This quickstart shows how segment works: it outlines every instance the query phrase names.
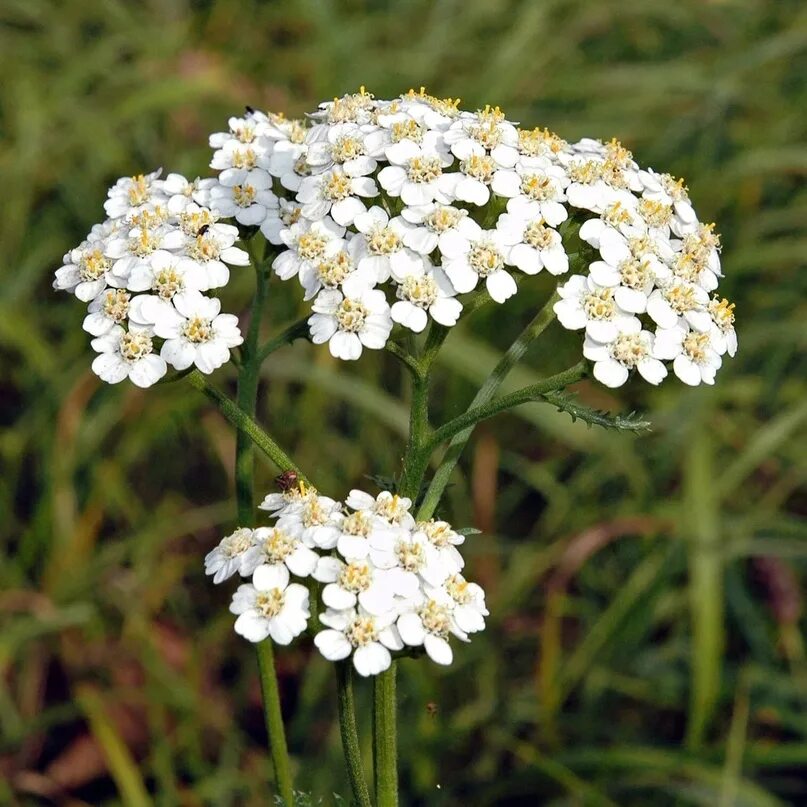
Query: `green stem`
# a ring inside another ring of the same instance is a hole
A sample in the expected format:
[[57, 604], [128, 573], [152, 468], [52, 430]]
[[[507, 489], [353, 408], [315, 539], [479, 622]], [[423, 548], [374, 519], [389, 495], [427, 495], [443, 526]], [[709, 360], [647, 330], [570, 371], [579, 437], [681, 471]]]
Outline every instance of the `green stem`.
[[[512, 344], [491, 372], [471, 403], [471, 409], [483, 406], [491, 401], [506, 376], [515, 364], [522, 358], [530, 344], [544, 331], [554, 318], [553, 307], [558, 298], [556, 291]], [[431, 482], [418, 511], [417, 518], [423, 520], [430, 518], [433, 514], [462, 452], [473, 430], [472, 424], [453, 437], [440, 465]]]
[[352, 661], [336, 661], [337, 693], [338, 709], [340, 728], [343, 750], [354, 799], [354, 804], [358, 807], [371, 807], [370, 794], [364, 777], [359, 740], [357, 731], [352, 683]]
[[308, 328], [307, 317], [296, 321], [279, 333], [260, 346], [257, 353], [258, 362], [261, 363], [272, 353], [284, 346], [292, 343], [298, 339], [308, 337]]
[[508, 409], [529, 402], [541, 400], [549, 393], [563, 389], [584, 377], [586, 369], [585, 362], [580, 362], [566, 370], [534, 384], [495, 399], [487, 404], [471, 408], [461, 415], [453, 419], [434, 431], [428, 444], [432, 448], [452, 438], [459, 433], [472, 428], [478, 423]]
[[[236, 412], [232, 412], [228, 405], [232, 403], [225, 397], [220, 408], [227, 417], [226, 409], [237, 421], [235, 471], [235, 480], [238, 517], [241, 526], [253, 526], [255, 510], [254, 491], [255, 445], [272, 452], [273, 458], [283, 471], [294, 467], [290, 459], [255, 423], [255, 418], [261, 361], [258, 349], [263, 308], [268, 294], [269, 262], [265, 257], [261, 260], [255, 260], [256, 290], [252, 305], [250, 322], [242, 349], [242, 361], [238, 376]], [[275, 777], [275, 784], [278, 794], [287, 807], [293, 807], [294, 801], [293, 788], [272, 641], [268, 638], [256, 645], [265, 719]], [[208, 394], [215, 400], [217, 396]]]
[[283, 720], [277, 676], [274, 661], [274, 653], [272, 640], [268, 639], [256, 645], [266, 728], [268, 734], [277, 790], [286, 807], [294, 807], [294, 798], [288, 751]]
[[376, 807], [398, 807], [396, 699], [396, 663], [394, 659], [389, 669], [374, 678], [373, 725], [375, 779]]
[[194, 370], [184, 377], [190, 384], [205, 395], [217, 408], [224, 417], [241, 432], [247, 435], [252, 443], [273, 462], [276, 467], [282, 471], [294, 470], [304, 482], [308, 481], [293, 461], [277, 443], [247, 414], [238, 407], [236, 403], [215, 387], [211, 386], [204, 375], [199, 370]]

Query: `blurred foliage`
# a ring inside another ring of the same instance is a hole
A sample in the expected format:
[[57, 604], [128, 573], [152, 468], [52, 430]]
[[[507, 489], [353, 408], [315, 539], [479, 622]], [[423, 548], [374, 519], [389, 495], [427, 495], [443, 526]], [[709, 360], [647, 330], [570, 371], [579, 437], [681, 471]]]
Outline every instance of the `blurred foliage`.
[[[544, 404], [529, 405], [478, 430], [444, 508], [458, 525], [477, 525], [485, 534], [469, 537], [470, 571], [490, 590], [491, 623], [446, 672], [422, 662], [402, 663], [401, 745], [404, 805], [807, 805], [807, 679], [801, 594], [806, 565], [807, 255], [807, 5], [795, 0], [544, 0], [291, 0], [276, 2], [4, 0], [0, 8], [0, 185], [3, 195], [0, 238], [0, 804], [253, 805], [269, 803], [270, 776], [252, 651], [231, 629], [228, 586], [215, 588], [203, 577], [201, 557], [232, 522], [232, 433], [196, 392], [177, 383], [148, 391], [103, 387], [92, 375], [81, 306], [49, 289], [61, 256], [101, 217], [105, 189], [117, 176], [156, 167], [205, 174], [208, 136], [246, 103], [299, 115], [320, 100], [365, 85], [382, 97], [422, 84], [473, 106], [500, 103], [512, 119], [552, 127], [566, 138], [619, 136], [641, 163], [684, 176], [703, 219], [717, 221], [724, 238], [725, 293], [737, 300], [741, 353], [720, 373], [717, 388], [689, 390], [672, 380], [656, 391], [634, 384], [616, 396], [595, 385], [579, 385], [579, 398], [597, 408], [646, 411], [655, 426], [650, 437], [593, 430]], [[381, 355], [347, 368], [305, 343], [266, 362], [259, 416], [328, 493], [338, 495], [370, 474], [395, 474], [406, 427], [406, 387], [398, 367]], [[333, 791], [345, 793], [330, 667], [305, 645], [280, 653], [281, 681], [298, 786], [328, 805]], [[543, 277], [501, 309], [476, 313], [448, 340], [433, 401], [437, 421], [462, 411], [479, 381], [550, 289]], [[580, 340], [553, 327], [510, 381], [518, 386], [573, 363]], [[277, 284], [267, 334], [298, 314], [295, 292]], [[244, 310], [251, 292], [249, 272], [227, 289], [231, 310]], [[368, 741], [368, 687], [359, 685], [360, 722]], [[262, 467], [261, 488], [269, 490], [274, 469]]]

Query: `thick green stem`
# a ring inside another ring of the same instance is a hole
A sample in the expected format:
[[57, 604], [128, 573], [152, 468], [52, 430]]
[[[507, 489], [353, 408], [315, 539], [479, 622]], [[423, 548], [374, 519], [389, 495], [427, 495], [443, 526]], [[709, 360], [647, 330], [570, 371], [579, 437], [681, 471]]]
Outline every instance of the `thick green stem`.
[[[515, 364], [521, 359], [531, 343], [544, 331], [554, 318], [553, 306], [559, 297], [555, 292], [509, 348], [494, 368], [472, 401], [470, 410], [489, 404], [506, 376]], [[453, 437], [440, 465], [431, 482], [418, 511], [417, 518], [422, 521], [432, 516], [462, 452], [473, 430], [472, 424]]]
[[358, 807], [371, 807], [370, 794], [364, 777], [359, 740], [356, 723], [355, 708], [352, 684], [352, 661], [336, 661], [337, 695], [340, 730], [345, 760], [353, 794], [354, 804]]
[[398, 807], [397, 749], [396, 680], [396, 661], [393, 661], [389, 669], [374, 678], [373, 723], [375, 781], [376, 807]]

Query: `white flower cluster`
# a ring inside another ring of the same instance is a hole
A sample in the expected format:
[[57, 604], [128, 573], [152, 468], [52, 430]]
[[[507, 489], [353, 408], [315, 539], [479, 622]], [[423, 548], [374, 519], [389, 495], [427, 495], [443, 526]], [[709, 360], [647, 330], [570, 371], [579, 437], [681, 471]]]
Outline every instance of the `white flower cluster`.
[[321, 584], [321, 626], [313, 641], [325, 658], [335, 661], [350, 658], [361, 676], [375, 675], [390, 667], [392, 652], [421, 647], [434, 662], [446, 666], [454, 660], [449, 636], [468, 642], [468, 635], [484, 629], [487, 612], [483, 589], [461, 576], [464, 562], [457, 548], [465, 539], [444, 521], [416, 522], [410, 513], [411, 501], [386, 491], [375, 496], [353, 489], [344, 504], [319, 494], [301, 483], [266, 497], [260, 508], [270, 512], [274, 525], [255, 529], [240, 528], [225, 538], [205, 559], [206, 570], [217, 584], [236, 574], [253, 579], [239, 586], [229, 610], [236, 615], [235, 631], [253, 643], [269, 637], [284, 646], [306, 630], [310, 616], [309, 589], [290, 578], [311, 578]]
[[64, 256], [64, 265], [56, 271], [54, 288], [71, 292], [89, 307], [83, 326], [94, 338], [91, 345], [98, 353], [91, 367], [105, 382], [117, 383], [128, 377], [137, 386], [150, 387], [166, 373], [167, 364], [181, 371], [193, 366], [208, 374], [229, 360], [231, 348], [243, 342], [235, 315], [220, 313], [220, 300], [202, 293], [227, 285], [230, 265], [249, 265], [248, 253], [234, 245], [239, 236], [238, 227], [224, 223], [205, 203], [216, 180], [207, 179], [190, 182], [180, 174], [170, 174], [163, 180], [159, 172], [121, 179], [110, 189], [105, 207], [109, 219], [93, 227], [84, 242]]
[[733, 304], [710, 296], [720, 275], [719, 242], [711, 227], [699, 223], [682, 182], [638, 167], [622, 145], [586, 139], [570, 145], [546, 129], [521, 130], [497, 108], [463, 112], [456, 101], [413, 91], [387, 102], [362, 91], [325, 103], [306, 120], [291, 120], [251, 111], [243, 118], [230, 120], [230, 134], [214, 135], [214, 167], [222, 169], [221, 185], [238, 183], [236, 196], [251, 201], [271, 186], [286, 199], [259, 201], [260, 212], [241, 208], [273, 244], [285, 247], [274, 262], [274, 271], [283, 281], [296, 277], [312, 307], [309, 328], [314, 343], [328, 342], [331, 353], [340, 359], [357, 359], [364, 348], [383, 349], [395, 322], [420, 333], [431, 319], [447, 327], [456, 324], [463, 307], [458, 297], [483, 284], [494, 301], [503, 302], [518, 291], [513, 272], [563, 274], [570, 268], [562, 234], [575, 218], [580, 238], [600, 253], [585, 275], [575, 275], [561, 287], [556, 312], [565, 328], [585, 330], [584, 355], [594, 362], [594, 375], [607, 386], [620, 386], [634, 367], [648, 381], [657, 385], [668, 373], [662, 360], [672, 360], [675, 373], [687, 384], [712, 383], [723, 354], [736, 352]]
[[[668, 374], [666, 361], [685, 384], [712, 383], [724, 355], [736, 353], [733, 304], [712, 294], [721, 275], [718, 236], [697, 218], [682, 181], [640, 167], [620, 143], [585, 139], [571, 145], [546, 129], [523, 129], [507, 119], [498, 107], [466, 112], [454, 101], [411, 90], [394, 100], [379, 100], [362, 90], [326, 103], [302, 121], [250, 109], [210, 139], [217, 178], [190, 182], [172, 173], [163, 181], [155, 175], [120, 180], [110, 192], [107, 222], [94, 228], [84, 243], [68, 255], [55, 283], [92, 304], [85, 327], [96, 336], [96, 371], [110, 382], [127, 376], [145, 385], [165, 371], [165, 361], [180, 369], [194, 362], [206, 372], [226, 361], [227, 349], [238, 342], [237, 327], [200, 293], [227, 283], [227, 264], [244, 264], [247, 255], [233, 243], [259, 232], [279, 251], [272, 268], [281, 281], [296, 278], [311, 306], [310, 337], [340, 359], [357, 360], [365, 349], [383, 349], [396, 323], [419, 334], [431, 319], [444, 326], [456, 325], [464, 307], [459, 297], [481, 287], [499, 304], [518, 292], [514, 273], [562, 275], [569, 271], [569, 243], [584, 271], [561, 285], [555, 310], [563, 327], [585, 331], [583, 354], [594, 363], [594, 376], [611, 388], [625, 383], [632, 369], [655, 385]], [[132, 292], [149, 292], [163, 303], [158, 306], [131, 298]], [[167, 340], [158, 357], [151, 352], [154, 335]], [[233, 218], [238, 227], [219, 221]]]

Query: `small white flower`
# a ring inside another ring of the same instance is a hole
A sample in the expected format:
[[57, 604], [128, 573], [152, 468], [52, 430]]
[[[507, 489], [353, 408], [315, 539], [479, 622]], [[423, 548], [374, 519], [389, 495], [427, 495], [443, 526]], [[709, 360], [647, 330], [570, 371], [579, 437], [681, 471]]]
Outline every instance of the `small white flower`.
[[223, 538], [219, 544], [205, 556], [205, 574], [213, 576], [213, 583], [219, 584], [237, 573], [243, 576], [251, 575], [257, 565], [251, 562], [251, 551], [254, 547], [252, 530], [248, 528], [238, 528], [231, 534]]
[[403, 239], [406, 246], [425, 257], [437, 248], [440, 237], [447, 232], [463, 228], [463, 222], [468, 214], [466, 210], [447, 205], [432, 204], [404, 208], [401, 215], [404, 230]]
[[453, 122], [446, 131], [444, 137], [452, 152], [461, 160], [489, 155], [498, 166], [509, 168], [515, 165], [518, 158], [518, 133], [514, 124], [506, 120], [499, 108], [487, 107], [475, 113], [461, 113], [458, 119]]
[[305, 544], [300, 536], [284, 529], [278, 525], [271, 527], [259, 527], [253, 531], [253, 551], [250, 555], [250, 563], [254, 564], [253, 569], [262, 564], [271, 565], [285, 564], [289, 571], [298, 577], [304, 578], [310, 576], [315, 570], [319, 557], [313, 549]]
[[236, 139], [226, 141], [220, 149], [215, 152], [210, 163], [211, 167], [220, 171], [219, 178], [220, 183], [229, 186], [239, 185], [246, 181], [250, 173], [260, 166], [260, 162], [266, 150], [256, 141], [243, 143]]
[[340, 525], [342, 518], [342, 507], [340, 503], [328, 497], [319, 495], [309, 489], [308, 493], [302, 496], [299, 503], [282, 509], [282, 515], [275, 526], [298, 538], [307, 546], [314, 546], [324, 549], [330, 549], [335, 547], [340, 534]]
[[734, 326], [734, 311], [735, 305], [724, 298], [722, 299], [716, 297], [708, 304], [708, 310], [714, 326], [710, 329], [711, 343], [719, 354], [727, 353], [732, 357], [736, 354], [738, 343], [736, 332]]
[[99, 353], [92, 364], [92, 370], [105, 382], [115, 384], [128, 378], [138, 387], [149, 387], [158, 381], [167, 371], [166, 361], [153, 352], [152, 334], [149, 330], [132, 327], [126, 332], [120, 325], [115, 325], [103, 335], [92, 340], [92, 348]]
[[586, 358], [594, 362], [593, 373], [595, 378], [607, 387], [614, 388], [621, 386], [627, 381], [630, 370], [635, 368], [644, 379], [652, 384], [657, 385], [667, 376], [667, 370], [661, 361], [654, 357], [654, 337], [650, 332], [642, 330], [637, 333], [633, 332], [620, 333], [613, 341], [603, 344], [587, 337], [584, 342], [583, 353]]
[[412, 271], [402, 278], [396, 289], [398, 300], [391, 308], [391, 318], [416, 333], [422, 332], [426, 326], [429, 316], [438, 323], [448, 327], [455, 325], [462, 310], [462, 304], [455, 298], [456, 292], [442, 269], [435, 267], [428, 272], [421, 266], [418, 270]]
[[398, 526], [407, 529], [411, 529], [415, 523], [410, 511], [412, 504], [412, 500], [387, 491], [381, 491], [375, 498], [367, 492], [357, 489], [352, 489], [345, 502], [347, 506], [355, 510], [369, 510], [386, 524]]
[[330, 609], [320, 616], [320, 621], [329, 628], [320, 632], [314, 638], [315, 644], [325, 658], [332, 661], [344, 660], [352, 655], [353, 665], [357, 672], [364, 677], [378, 674], [389, 668], [391, 661], [390, 650], [399, 650], [404, 647], [394, 623], [395, 616], [394, 612], [383, 616], [373, 616], [361, 608], [336, 611]]
[[484, 279], [488, 293], [497, 302], [501, 303], [516, 293], [517, 286], [511, 275], [503, 268], [509, 261], [509, 249], [501, 232], [497, 230], [484, 230], [473, 220], [465, 218], [461, 229], [451, 230], [442, 235], [439, 242], [439, 248], [444, 258], [443, 269], [457, 292], [464, 293], [472, 291], [477, 285], [480, 279]]
[[393, 325], [388, 304], [382, 291], [368, 289], [353, 297], [346, 297], [338, 290], [322, 290], [313, 304], [313, 314], [308, 321], [313, 342], [318, 345], [328, 341], [332, 356], [346, 360], [359, 359], [363, 348], [382, 349], [386, 343]]
[[298, 220], [288, 228], [280, 231], [279, 238], [289, 248], [281, 252], [275, 259], [272, 265], [274, 272], [283, 280], [311, 271], [321, 262], [333, 257], [343, 248], [345, 243], [342, 237], [345, 229], [327, 216], [317, 221], [312, 222], [305, 219]]
[[412, 587], [409, 580], [397, 573], [401, 570], [384, 570], [376, 568], [368, 558], [346, 561], [333, 557], [321, 557], [313, 574], [314, 579], [326, 584], [322, 592], [322, 601], [327, 607], [338, 611], [354, 608], [359, 605], [369, 614], [376, 616], [383, 616], [393, 610], [396, 604], [396, 596], [405, 597], [417, 596], [418, 586]]
[[536, 218], [506, 213], [500, 216], [497, 223], [497, 229], [501, 234], [504, 243], [510, 247], [509, 262], [528, 275], [535, 275], [545, 267], [553, 276], [568, 272], [569, 260], [558, 231], [554, 229], [540, 216]]
[[221, 216], [229, 218], [233, 217], [241, 224], [247, 226], [259, 226], [264, 222], [270, 210], [279, 208], [278, 199], [271, 189], [272, 184], [270, 176], [261, 168], [249, 172], [242, 183], [234, 185], [219, 184], [210, 189], [210, 205], [213, 211]]
[[612, 341], [621, 333], [631, 333], [640, 331], [639, 320], [622, 310], [616, 302], [614, 295], [615, 289], [611, 287], [602, 287], [595, 283], [592, 278], [579, 275], [575, 275], [557, 289], [562, 299], [554, 304], [553, 309], [563, 327], [572, 330], [585, 328], [587, 336], [598, 342], [605, 343]]
[[125, 322], [128, 316], [130, 296], [127, 292], [121, 289], [109, 288], [102, 292], [89, 305], [89, 312], [83, 323], [83, 328], [94, 336], [100, 336], [110, 330], [116, 325], [120, 325]]
[[696, 386], [701, 383], [714, 384], [715, 376], [722, 363], [722, 359], [712, 340], [712, 333], [706, 332], [691, 331], [679, 324], [669, 329], [659, 328], [656, 332], [654, 349], [656, 357], [673, 361], [673, 369], [677, 377], [684, 383], [691, 386]]
[[260, 226], [261, 232], [268, 241], [275, 246], [284, 243], [280, 234], [302, 219], [302, 207], [298, 202], [278, 198], [278, 208], [271, 208], [267, 210], [267, 217]]
[[157, 199], [161, 200], [165, 198], [157, 181], [161, 173], [161, 168], [152, 173], [120, 178], [108, 192], [108, 198], [104, 205], [105, 213], [112, 219], [123, 218], [149, 205]]
[[378, 195], [378, 189], [373, 179], [369, 177], [350, 177], [340, 168], [334, 168], [321, 174], [305, 178], [301, 183], [296, 198], [302, 205], [302, 214], [310, 220], [318, 220], [329, 214], [338, 224], [345, 226], [352, 224], [357, 216], [365, 211], [366, 207], [359, 197], [374, 197]]
[[216, 298], [207, 298], [196, 290], [179, 292], [172, 298], [173, 305], [154, 299], [153, 312], [155, 333], [166, 340], [161, 350], [161, 357], [178, 370], [183, 370], [193, 365], [207, 375], [230, 360], [230, 348], [240, 345], [243, 341], [238, 325], [237, 316], [220, 313], [221, 302]]
[[386, 148], [386, 155], [390, 164], [380, 171], [378, 177], [379, 183], [389, 195], [401, 198], [405, 205], [423, 205], [431, 203], [435, 198], [440, 202], [447, 203], [451, 199], [445, 194], [446, 182], [442, 181], [443, 169], [452, 164], [453, 158], [449, 152], [440, 134], [436, 132], [426, 132], [419, 143], [408, 140], [403, 140]]
[[700, 287], [685, 281], [674, 280], [651, 293], [647, 303], [647, 313], [660, 328], [667, 329], [675, 327], [681, 316], [692, 329], [700, 331], [707, 331], [711, 328], [712, 322], [707, 309], [709, 301], [708, 293]]
[[278, 518], [291, 513], [300, 511], [308, 499], [318, 496], [316, 489], [300, 483], [291, 486], [279, 493], [273, 493], [267, 494], [258, 508], [266, 511]]
[[494, 193], [509, 198], [507, 206], [508, 212], [522, 218], [535, 219], [542, 219], [552, 227], [556, 227], [567, 218], [568, 214], [563, 204], [565, 200], [564, 187], [569, 183], [564, 169], [543, 158], [531, 158], [516, 165], [514, 170], [497, 171], [491, 186]]
[[379, 283], [385, 282], [391, 276], [397, 280], [424, 267], [424, 258], [405, 246], [406, 225], [400, 217], [396, 217], [391, 220], [386, 212], [380, 207], [374, 206], [357, 216], [354, 224], [359, 234], [350, 241], [348, 249], [359, 270], [364, 277], [371, 278]]
[[305, 630], [309, 616], [309, 593], [305, 587], [296, 583], [289, 583], [289, 571], [284, 565], [258, 567], [255, 571], [252, 583], [240, 585], [233, 597], [230, 611], [238, 616], [233, 629], [250, 642], [259, 642], [269, 637], [278, 644], [287, 645]]
[[239, 236], [237, 227], [221, 223], [215, 223], [206, 229], [203, 227], [189, 235], [185, 232], [183, 242], [177, 248], [181, 254], [198, 267], [204, 273], [206, 280], [205, 290], [222, 287], [228, 283], [230, 274], [228, 266], [248, 266], [250, 262], [248, 252], [233, 245]]
[[452, 634], [467, 642], [467, 637], [457, 624], [453, 615], [453, 610], [447, 596], [424, 597], [422, 603], [414, 607], [412, 611], [402, 614], [398, 619], [396, 624], [401, 638], [405, 645], [416, 647], [424, 646], [427, 654], [436, 664], [449, 665], [453, 662], [453, 653], [447, 637]]
[[163, 300], [171, 300], [177, 293], [187, 290], [207, 291], [210, 287], [210, 279], [205, 271], [194, 262], [186, 258], [173, 254], [161, 252], [148, 263], [139, 265], [132, 270], [127, 282], [127, 288], [131, 291], [139, 292], [150, 291]]
[[464, 566], [464, 561], [457, 547], [464, 543], [465, 537], [453, 530], [449, 523], [432, 519], [428, 521], [422, 521], [417, 523], [414, 534], [417, 539], [424, 538], [433, 546], [436, 551], [439, 562], [447, 570], [448, 574], [458, 574]]
[[179, 173], [170, 173], [160, 182], [160, 186], [167, 199], [166, 206], [169, 213], [173, 215], [180, 215], [190, 204], [205, 205], [209, 203], [211, 188], [217, 184], [217, 180], [213, 178], [197, 178], [191, 181]]
[[317, 127], [310, 131], [308, 139], [309, 145], [307, 156], [308, 163], [316, 169], [324, 171], [336, 165], [341, 167], [345, 174], [350, 177], [368, 176], [376, 170], [378, 163], [374, 156], [369, 156], [366, 144], [367, 131], [368, 127], [361, 127], [353, 122], [324, 127], [325, 139], [316, 139], [316, 135], [312, 136]]
[[111, 231], [88, 239], [78, 247], [67, 253], [63, 258], [64, 264], [55, 273], [53, 288], [72, 292], [80, 301], [89, 302], [95, 298], [108, 286], [122, 287], [126, 284], [124, 280], [112, 274], [114, 260], [106, 256], [107, 241], [117, 228], [105, 228]]
[[106, 245], [105, 256], [113, 261], [112, 275], [121, 280], [123, 286], [133, 271], [140, 267], [148, 267], [155, 258], [166, 252], [170, 248], [171, 237], [174, 233], [181, 237], [180, 231], [172, 226], [159, 226], [154, 228], [144, 227], [136, 227], [130, 230], [127, 237], [118, 237], [110, 239]]
[[369, 537], [371, 559], [378, 568], [385, 569], [399, 568], [412, 586], [419, 585], [419, 579], [432, 586], [440, 586], [452, 572], [453, 561], [448, 565], [444, 556], [426, 535], [421, 532], [411, 533], [401, 530], [393, 531], [377, 531]]
[[461, 574], [457, 573], [447, 579], [440, 590], [427, 588], [426, 595], [442, 603], [448, 602], [452, 617], [454, 622], [461, 632], [468, 634], [482, 631], [485, 627], [485, 617], [489, 614], [485, 602], [485, 594], [483, 590], [478, 584], [467, 581]]

